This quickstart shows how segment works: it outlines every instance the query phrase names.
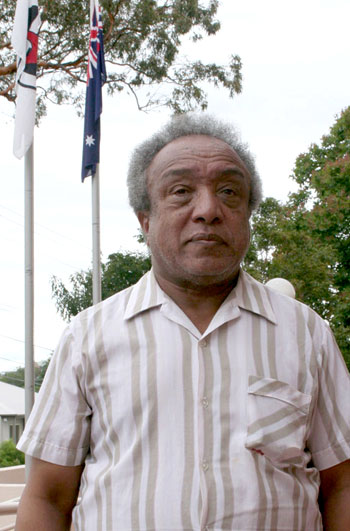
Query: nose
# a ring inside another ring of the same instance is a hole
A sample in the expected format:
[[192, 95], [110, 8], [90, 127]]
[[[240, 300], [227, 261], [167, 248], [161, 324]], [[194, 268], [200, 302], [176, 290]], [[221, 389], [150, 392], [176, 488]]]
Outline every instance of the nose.
[[193, 208], [192, 217], [193, 220], [203, 222], [209, 224], [217, 223], [221, 221], [222, 217], [222, 206], [219, 199], [214, 192], [208, 189], [203, 189], [198, 191], [194, 200], [194, 204]]

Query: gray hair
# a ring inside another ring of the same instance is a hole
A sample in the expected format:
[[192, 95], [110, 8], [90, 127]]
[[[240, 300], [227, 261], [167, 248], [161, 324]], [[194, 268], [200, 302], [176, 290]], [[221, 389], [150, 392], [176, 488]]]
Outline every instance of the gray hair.
[[262, 198], [262, 189], [261, 180], [256, 168], [254, 158], [247, 145], [241, 142], [239, 135], [231, 124], [223, 122], [208, 114], [190, 114], [176, 115], [164, 126], [150, 138], [135, 148], [130, 160], [127, 181], [129, 197], [129, 203], [136, 213], [150, 210], [150, 201], [147, 188], [147, 170], [153, 159], [160, 150], [175, 139], [190, 135], [204, 135], [214, 137], [225, 142], [236, 152], [245, 165], [250, 174], [251, 182], [249, 204], [250, 212], [257, 209]]

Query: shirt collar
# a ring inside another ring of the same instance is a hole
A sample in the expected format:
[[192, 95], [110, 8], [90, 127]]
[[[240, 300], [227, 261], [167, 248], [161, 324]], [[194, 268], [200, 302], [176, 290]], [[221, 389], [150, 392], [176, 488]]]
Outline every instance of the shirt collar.
[[225, 302], [233, 302], [235, 306], [239, 306], [241, 309], [249, 311], [265, 318], [275, 324], [277, 324], [276, 317], [270, 300], [269, 291], [264, 285], [257, 281], [247, 273], [242, 270], [240, 272], [238, 281], [236, 286], [227, 298]]
[[163, 304], [167, 297], [163, 291], [159, 286], [156, 280], [152, 268], [132, 287], [130, 296], [125, 309], [124, 318], [129, 319], [144, 311]]
[[[219, 310], [228, 309], [227, 306], [234, 307], [234, 306], [261, 316], [275, 324], [277, 324], [276, 318], [269, 297], [269, 291], [260, 283], [254, 279], [241, 269], [237, 284], [228, 296]], [[125, 309], [124, 318], [129, 319], [140, 313], [161, 305], [171, 300], [159, 286], [151, 269], [132, 287], [131, 294]]]

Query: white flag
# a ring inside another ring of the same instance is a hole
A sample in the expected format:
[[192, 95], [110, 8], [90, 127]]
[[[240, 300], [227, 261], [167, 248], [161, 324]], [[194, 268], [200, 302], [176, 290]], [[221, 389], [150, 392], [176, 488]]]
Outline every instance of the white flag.
[[11, 42], [13, 47], [17, 54], [16, 96], [16, 113], [13, 152], [17, 158], [22, 158], [32, 143], [35, 120], [36, 86], [37, 55], [38, 43], [38, 33], [41, 22], [37, 0], [17, 0], [16, 12], [12, 37]]

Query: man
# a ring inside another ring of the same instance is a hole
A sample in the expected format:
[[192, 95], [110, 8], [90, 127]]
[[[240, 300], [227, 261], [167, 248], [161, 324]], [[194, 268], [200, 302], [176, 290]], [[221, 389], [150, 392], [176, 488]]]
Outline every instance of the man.
[[79, 314], [68, 327], [53, 358], [43, 388], [19, 446], [34, 459], [18, 513], [17, 531], [69, 529], [71, 514], [80, 489], [80, 498], [73, 512], [75, 530], [150, 530], [294, 530], [350, 530], [350, 378], [328, 327], [310, 308], [261, 285], [239, 269], [249, 244], [249, 217], [261, 198], [260, 183], [251, 155], [232, 130], [208, 116], [183, 116], [174, 119], [133, 153], [128, 180], [130, 202], [138, 217], [152, 255], [153, 270], [142, 278], [136, 285]]

